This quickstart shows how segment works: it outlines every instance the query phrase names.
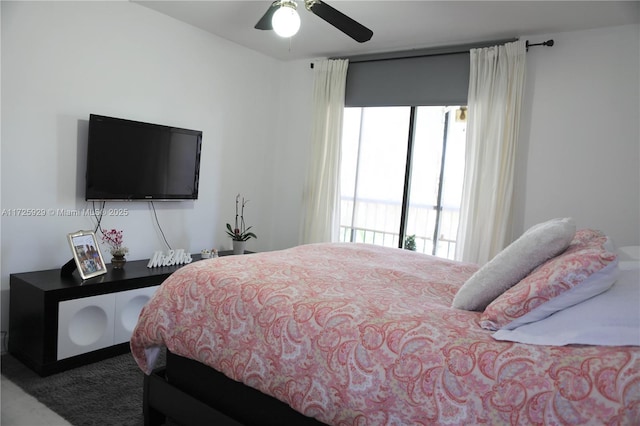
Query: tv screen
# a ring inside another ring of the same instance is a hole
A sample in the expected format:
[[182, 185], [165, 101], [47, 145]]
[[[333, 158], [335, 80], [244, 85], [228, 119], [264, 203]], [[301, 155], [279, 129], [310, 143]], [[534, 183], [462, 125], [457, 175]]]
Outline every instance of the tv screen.
[[85, 197], [87, 201], [98, 200], [195, 200], [198, 196], [199, 172], [202, 132], [198, 131], [90, 114], [89, 126]]

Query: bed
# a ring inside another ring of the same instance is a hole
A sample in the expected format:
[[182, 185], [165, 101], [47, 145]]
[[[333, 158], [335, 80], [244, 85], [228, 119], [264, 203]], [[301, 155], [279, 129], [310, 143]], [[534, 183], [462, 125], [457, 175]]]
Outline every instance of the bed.
[[[441, 424], [581, 424], [640, 425], [640, 278], [637, 260], [621, 261], [606, 245], [606, 237], [598, 231], [569, 229], [564, 242], [550, 252], [524, 256], [522, 250], [536, 250], [556, 244], [540, 238], [550, 226], [532, 231], [536, 238], [518, 246], [530, 230], [505, 250], [510, 256], [500, 256], [483, 266], [437, 258], [411, 251], [363, 244], [335, 243], [304, 245], [285, 250], [203, 260], [185, 266], [166, 280], [142, 311], [131, 340], [132, 355], [145, 374], [145, 424], [163, 424], [166, 416], [179, 424], [414, 425]], [[477, 278], [498, 282], [505, 276], [504, 263], [517, 264], [519, 275], [507, 270], [511, 286], [501, 282], [495, 296]], [[487, 298], [484, 306], [464, 306], [466, 296], [475, 301], [474, 290]], [[157, 357], [167, 348], [166, 369], [154, 370]], [[587, 314], [582, 328], [573, 313], [575, 309], [597, 314]], [[539, 283], [560, 281], [551, 291]], [[627, 308], [608, 306], [620, 302]], [[523, 256], [530, 263], [521, 266]], [[604, 302], [608, 310], [597, 308]]]

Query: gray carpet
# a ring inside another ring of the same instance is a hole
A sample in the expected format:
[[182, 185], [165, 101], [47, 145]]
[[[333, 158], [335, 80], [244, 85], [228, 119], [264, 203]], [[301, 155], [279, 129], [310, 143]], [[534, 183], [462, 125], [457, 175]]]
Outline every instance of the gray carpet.
[[144, 374], [137, 366], [130, 353], [80, 367], [42, 378], [9, 354], [1, 356], [1, 373], [24, 390], [74, 425], [103, 425], [134, 426], [143, 425], [142, 403], [143, 381]]

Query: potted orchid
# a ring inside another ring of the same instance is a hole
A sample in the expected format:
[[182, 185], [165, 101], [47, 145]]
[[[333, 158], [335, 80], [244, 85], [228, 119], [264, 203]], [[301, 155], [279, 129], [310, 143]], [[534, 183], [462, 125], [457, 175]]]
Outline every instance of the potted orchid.
[[253, 226], [246, 227], [244, 219], [244, 208], [248, 200], [245, 200], [239, 193], [236, 197], [235, 220], [235, 225], [233, 228], [228, 222], [226, 225], [226, 233], [231, 237], [233, 244], [233, 248], [234, 254], [243, 254], [246, 246], [246, 241], [252, 238], [257, 238], [256, 234], [249, 231]]
[[128, 252], [128, 248], [123, 245], [123, 230], [110, 229], [112, 230], [102, 231], [102, 242], [108, 244], [110, 252], [113, 257], [111, 261], [114, 268], [118, 269], [123, 267], [126, 262], [125, 256]]

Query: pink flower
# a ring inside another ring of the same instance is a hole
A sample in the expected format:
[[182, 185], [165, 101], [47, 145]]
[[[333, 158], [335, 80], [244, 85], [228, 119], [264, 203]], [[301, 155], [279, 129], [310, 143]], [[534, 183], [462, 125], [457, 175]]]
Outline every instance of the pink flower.
[[125, 254], [129, 251], [127, 248], [122, 246], [123, 242], [123, 230], [110, 229], [112, 230], [102, 231], [102, 242], [107, 244], [110, 248], [110, 252], [114, 255], [114, 252], [120, 254]]

